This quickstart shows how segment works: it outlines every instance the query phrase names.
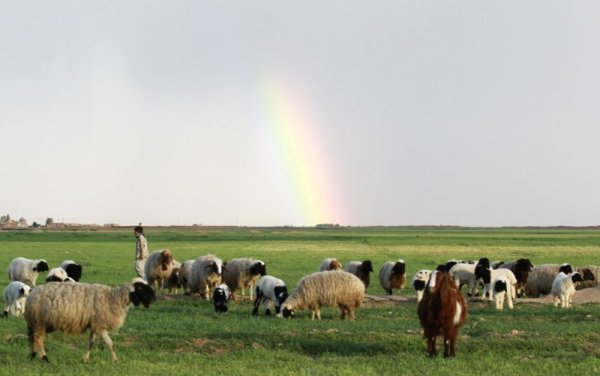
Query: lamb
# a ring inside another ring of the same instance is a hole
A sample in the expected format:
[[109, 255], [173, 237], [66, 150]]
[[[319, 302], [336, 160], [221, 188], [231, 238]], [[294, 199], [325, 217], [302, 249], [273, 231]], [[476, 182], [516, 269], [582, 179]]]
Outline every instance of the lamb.
[[525, 294], [531, 298], [536, 298], [542, 295], [546, 295], [551, 293], [552, 285], [556, 275], [560, 272], [567, 274], [572, 273], [573, 269], [571, 265], [567, 263], [562, 264], [544, 264], [533, 267], [529, 274], [527, 282], [525, 285]]
[[342, 265], [337, 259], [333, 258], [328, 258], [326, 259], [325, 259], [321, 262], [320, 271], [341, 270], [342, 270]]
[[379, 280], [381, 285], [383, 289], [387, 295], [393, 295], [393, 290], [395, 289], [400, 291], [405, 287], [406, 283], [406, 266], [404, 260], [400, 259], [396, 261], [389, 261], [383, 264], [379, 271]]
[[477, 279], [475, 275], [476, 264], [457, 263], [448, 270], [448, 275], [453, 279], [458, 291], [460, 291], [463, 285], [468, 284], [468, 296], [475, 296], [477, 293]]
[[473, 261], [466, 261], [454, 259], [450, 259], [452, 260], [449, 260], [444, 264], [445, 268], [444, 270], [447, 272], [454, 266], [457, 264], [473, 264], [474, 266], [475, 262]]
[[425, 287], [427, 284], [431, 275], [432, 271], [426, 269], [422, 269], [417, 272], [413, 277], [411, 283], [416, 292], [417, 303], [421, 301], [423, 296]]
[[163, 283], [163, 288], [168, 290], [169, 294], [172, 294], [173, 292], [177, 293], [177, 289], [182, 287], [179, 278], [179, 274], [181, 267], [181, 263], [173, 259], [173, 267], [169, 276]]
[[598, 278], [600, 277], [600, 267], [598, 266], [588, 265], [590, 266], [585, 266], [576, 268], [576, 271], [580, 273], [582, 277], [583, 281], [576, 284], [576, 290], [592, 287], [598, 286], [599, 282]]
[[493, 297], [495, 304], [495, 308], [498, 310], [503, 310], [504, 306], [504, 302], [505, 298], [509, 309], [513, 310], [513, 302], [514, 298], [513, 293], [509, 279], [506, 275], [501, 274], [497, 276], [494, 280], [492, 285], [493, 291]]
[[164, 288], [164, 282], [170, 278], [173, 268], [174, 268], [172, 252], [168, 249], [161, 250], [152, 252], [148, 257], [145, 263], [144, 270], [147, 283], [157, 291], [160, 289]]
[[361, 305], [364, 300], [365, 294], [365, 287], [363, 282], [359, 278], [352, 274], [342, 271], [331, 271], [317, 272], [303, 277], [298, 283], [295, 290], [293, 291], [281, 306], [281, 317], [288, 318], [293, 318], [295, 309], [304, 309], [309, 308], [312, 312], [312, 321], [316, 318], [320, 320], [321, 316], [320, 310], [322, 306], [335, 307], [339, 307], [342, 321], [348, 315], [352, 321], [355, 319], [355, 310]]
[[553, 298], [554, 307], [558, 307], [560, 303], [562, 308], [570, 308], [572, 299], [572, 296], [575, 292], [575, 283], [584, 281], [581, 274], [577, 272], [574, 272], [566, 274], [563, 272], [559, 272], [555, 278], [553, 282], [551, 291]]
[[266, 275], [266, 267], [264, 262], [259, 260], [254, 260], [247, 258], [237, 258], [229, 261], [226, 265], [223, 272], [223, 282], [228, 285], [231, 290], [233, 300], [235, 300], [235, 291], [241, 288], [242, 302], [245, 297], [245, 288], [250, 287], [250, 300], [254, 300], [254, 296], [253, 292], [256, 281], [259, 277], [259, 276]]
[[268, 275], [263, 276], [257, 281], [255, 289], [256, 297], [254, 302], [254, 306], [252, 311], [252, 315], [258, 315], [259, 306], [264, 301], [265, 315], [272, 315], [269, 306], [270, 302], [273, 302], [276, 314], [280, 314], [280, 308], [283, 302], [287, 299], [288, 295], [287, 287], [282, 280]]
[[492, 282], [496, 280], [497, 277], [502, 275], [506, 277], [507, 281], [509, 282], [510, 292], [512, 297], [516, 296], [516, 290], [515, 290], [517, 282], [516, 278], [511, 270], [502, 268], [498, 269], [484, 268], [478, 268], [475, 273], [475, 277], [477, 280], [482, 279], [484, 286], [482, 296], [485, 300], [486, 296], [487, 296], [489, 300], [493, 300], [492, 287]]
[[427, 349], [429, 356], [437, 356], [436, 341], [437, 336], [443, 335], [444, 347], [444, 357], [455, 356], [455, 344], [459, 328], [465, 322], [467, 313], [467, 307], [465, 299], [459, 291], [449, 275], [445, 272], [435, 271], [432, 273], [422, 299], [418, 304], [417, 308], [420, 324], [424, 331], [424, 337], [427, 341]]
[[527, 282], [529, 275], [533, 267], [533, 265], [529, 259], [525, 258], [521, 258], [513, 261], [499, 263], [494, 269], [501, 268], [507, 269], [511, 270], [514, 274], [517, 280], [516, 292], [518, 297], [522, 296], [525, 291], [525, 286]]
[[223, 263], [221, 259], [213, 255], [205, 255], [196, 259], [192, 264], [188, 281], [188, 288], [191, 294], [198, 293], [208, 301], [210, 298], [210, 292], [218, 285], [222, 283]]
[[77, 283], [50, 283], [39, 286], [32, 290], [26, 301], [25, 317], [27, 324], [32, 360], [38, 355], [42, 361], [49, 362], [44, 347], [45, 334], [55, 330], [59, 330], [67, 334], [82, 334], [89, 329], [90, 334], [86, 350], [83, 356], [83, 361], [88, 362], [91, 349], [97, 335], [101, 335], [107, 347], [111, 353], [113, 362], [118, 360], [113, 347], [113, 343], [108, 332], [118, 328], [123, 324], [128, 310], [131, 304], [137, 306], [141, 304], [147, 308], [155, 299], [155, 294], [152, 288], [144, 283], [135, 282], [114, 288], [105, 285]]
[[185, 296], [190, 294], [190, 290], [188, 285], [189, 279], [189, 277], [191, 273], [191, 267], [195, 260], [188, 260], [182, 263], [178, 273], [178, 284], [183, 288]]
[[33, 260], [21, 257], [17, 257], [10, 262], [8, 269], [8, 277], [10, 281], [20, 281], [35, 287], [37, 278], [40, 272], [48, 271], [49, 269], [47, 262], [43, 259]]
[[358, 261], [350, 261], [346, 266], [345, 270], [350, 273], [356, 275], [365, 285], [365, 289], [368, 289], [370, 282], [370, 275], [373, 271], [372, 261], [366, 260], [362, 262]]
[[67, 273], [63, 268], [58, 267], [56, 268], [52, 268], [48, 273], [46, 278], [46, 282], [62, 282], [66, 281], [69, 277]]
[[4, 317], [8, 317], [8, 314], [18, 317], [22, 315], [25, 311], [25, 307], [26, 299], [31, 289], [30, 287], [22, 282], [18, 281], [11, 281], [4, 290], [3, 294], [4, 304]]
[[82, 266], [74, 261], [72, 260], [66, 260], [61, 263], [59, 267], [66, 271], [67, 275], [75, 281], [77, 282], [81, 279], [82, 273]]
[[228, 303], [231, 297], [231, 290], [227, 285], [223, 283], [215, 287], [213, 294], [213, 302], [216, 313], [224, 313], [228, 311]]

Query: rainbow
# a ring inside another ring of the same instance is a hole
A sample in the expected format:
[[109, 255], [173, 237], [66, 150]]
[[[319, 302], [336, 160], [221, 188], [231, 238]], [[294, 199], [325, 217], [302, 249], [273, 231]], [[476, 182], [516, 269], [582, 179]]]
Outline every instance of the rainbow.
[[285, 84], [283, 80], [270, 77], [263, 81], [261, 100], [264, 111], [267, 115], [265, 125], [267, 127], [268, 139], [274, 151], [275, 158], [280, 170], [280, 175], [284, 180], [281, 189], [285, 190], [293, 203], [289, 208], [293, 211], [293, 219], [303, 225], [315, 225], [319, 223], [341, 223], [341, 213], [334, 176], [329, 169], [328, 164], [329, 160], [318, 133], [318, 125], [310, 115], [309, 106]]

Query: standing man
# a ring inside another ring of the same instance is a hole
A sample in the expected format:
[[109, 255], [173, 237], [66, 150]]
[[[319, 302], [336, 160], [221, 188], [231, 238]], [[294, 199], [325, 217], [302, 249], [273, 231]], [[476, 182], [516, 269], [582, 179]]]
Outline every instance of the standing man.
[[149, 254], [148, 251], [147, 241], [143, 232], [142, 226], [137, 226], [134, 228], [134, 232], [136, 239], [135, 269], [138, 276], [145, 279], [145, 275], [144, 268], [146, 260]]

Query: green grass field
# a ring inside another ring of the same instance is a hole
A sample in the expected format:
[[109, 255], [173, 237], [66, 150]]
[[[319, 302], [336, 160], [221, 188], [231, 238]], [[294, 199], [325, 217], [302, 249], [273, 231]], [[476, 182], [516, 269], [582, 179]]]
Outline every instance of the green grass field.
[[[251, 317], [251, 302], [232, 302], [228, 314], [216, 315], [210, 302], [178, 296], [163, 296], [148, 309], [137, 307], [130, 310], [123, 327], [111, 334], [120, 362], [112, 365], [110, 354], [98, 340], [88, 365], [81, 361], [87, 336], [67, 336], [56, 332], [48, 335], [45, 345], [51, 364], [30, 361], [25, 322], [22, 318], [1, 319], [0, 374], [41, 374], [156, 375], [167, 374], [248, 375], [316, 375], [447, 374], [508, 375], [521, 374], [548, 375], [579, 374], [590, 375], [600, 373], [600, 304], [584, 304], [569, 310], [560, 310], [548, 305], [517, 303], [514, 312], [497, 312], [486, 302], [470, 304], [467, 322], [460, 332], [456, 359], [428, 358], [418, 322], [415, 303], [369, 305], [358, 309], [356, 322], [341, 321], [337, 309], [324, 309], [322, 321], [310, 321], [310, 311], [298, 312], [296, 320], [285, 320], [262, 316]], [[368, 294], [384, 295], [376, 275], [383, 262], [400, 258], [407, 262], [407, 273], [410, 277], [419, 269], [432, 268], [450, 258], [475, 259], [486, 256], [493, 260], [507, 260], [528, 256], [534, 264], [568, 262], [574, 265], [600, 264], [600, 231], [588, 229], [467, 229], [441, 228], [353, 228], [319, 229], [265, 228], [200, 228], [190, 229], [146, 229], [150, 250], [170, 248], [177, 260], [184, 261], [212, 252], [224, 260], [236, 257], [250, 257], [266, 261], [268, 273], [284, 280], [291, 290], [301, 276], [317, 271], [323, 258], [335, 257], [342, 261], [372, 259], [375, 268]], [[84, 266], [82, 282], [120, 285], [134, 278], [133, 260], [135, 243], [132, 229], [104, 231], [0, 231], [0, 264], [5, 270], [13, 257], [44, 258], [53, 268], [66, 259], [76, 260]], [[8, 283], [6, 272], [0, 282], [2, 290]], [[415, 295], [408, 286], [401, 295]], [[43, 283], [44, 272], [37, 281]]]

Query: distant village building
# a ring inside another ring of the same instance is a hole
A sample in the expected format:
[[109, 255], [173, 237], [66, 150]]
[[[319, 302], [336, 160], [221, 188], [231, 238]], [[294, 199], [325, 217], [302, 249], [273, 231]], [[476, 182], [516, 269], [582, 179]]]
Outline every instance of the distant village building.
[[21, 217], [17, 225], [18, 228], [25, 228], [29, 227], [29, 226], [26, 219], [23, 217]]

